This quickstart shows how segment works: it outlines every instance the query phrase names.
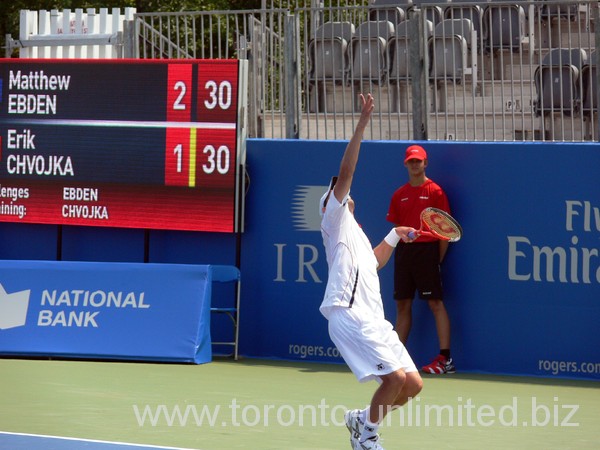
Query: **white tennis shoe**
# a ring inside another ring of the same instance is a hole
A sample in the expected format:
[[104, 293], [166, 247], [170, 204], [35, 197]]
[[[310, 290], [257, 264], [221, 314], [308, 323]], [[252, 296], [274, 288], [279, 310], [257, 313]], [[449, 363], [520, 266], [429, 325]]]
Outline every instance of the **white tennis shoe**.
[[357, 440], [353, 449], [354, 450], [384, 450], [382, 446], [380, 445], [379, 440], [379, 435], [375, 435], [362, 442]]
[[357, 449], [358, 441], [363, 430], [364, 424], [360, 419], [360, 409], [354, 409], [346, 412], [344, 416], [345, 422], [347, 428], [350, 433], [350, 442], [352, 450]]

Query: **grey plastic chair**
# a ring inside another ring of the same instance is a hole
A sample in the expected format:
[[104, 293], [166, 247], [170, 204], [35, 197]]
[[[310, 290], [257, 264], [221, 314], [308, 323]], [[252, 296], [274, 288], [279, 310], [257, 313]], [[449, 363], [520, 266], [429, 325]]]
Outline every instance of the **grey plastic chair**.
[[457, 82], [461, 82], [466, 74], [472, 74], [472, 68], [469, 62], [469, 50], [473, 42], [474, 29], [472, 23], [469, 19], [445, 19], [434, 28], [433, 36], [430, 39], [430, 49], [431, 59], [430, 76], [435, 80], [441, 80]]
[[522, 6], [518, 5], [491, 5], [487, 6], [484, 12], [484, 26], [487, 32], [487, 37], [486, 44], [488, 49], [492, 51], [497, 50], [510, 50], [515, 51], [519, 49], [522, 45], [526, 36], [526, 23], [525, 12]]
[[322, 25], [316, 30], [314, 38], [309, 43], [309, 49], [308, 53], [310, 68], [310, 79], [313, 81], [332, 81], [339, 84], [346, 83], [350, 67], [349, 45], [355, 33], [355, 26], [350, 22], [327, 22]]
[[534, 77], [538, 95], [535, 110], [537, 115], [544, 115], [554, 113], [559, 113], [567, 115], [571, 115], [578, 112], [581, 102], [581, 92], [579, 79], [582, 69], [587, 62], [587, 53], [582, 49], [567, 49], [559, 48], [550, 50], [544, 57], [535, 72]]
[[394, 25], [388, 21], [368, 21], [361, 24], [357, 27], [355, 36], [352, 42], [351, 49], [352, 64], [351, 71], [351, 77], [353, 82], [369, 81], [379, 84], [385, 84], [387, 76], [387, 44], [389, 39], [394, 35], [395, 29]]
[[588, 115], [598, 111], [598, 102], [597, 97], [598, 93], [597, 74], [598, 54], [598, 50], [596, 49], [591, 52], [589, 59], [589, 63], [584, 65], [581, 71], [581, 82], [583, 91], [582, 94], [582, 112]]
[[[396, 31], [393, 37], [388, 42], [388, 51], [389, 83], [392, 84], [410, 79], [410, 63], [409, 32], [413, 18], [400, 24], [396, 27]], [[430, 20], [425, 22], [424, 37], [427, 42], [433, 33], [433, 24]]]

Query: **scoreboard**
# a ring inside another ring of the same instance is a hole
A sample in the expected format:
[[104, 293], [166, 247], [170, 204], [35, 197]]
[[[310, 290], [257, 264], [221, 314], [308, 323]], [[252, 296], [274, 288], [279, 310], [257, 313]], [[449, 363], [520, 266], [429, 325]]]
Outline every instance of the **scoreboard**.
[[241, 232], [243, 205], [243, 166], [245, 162], [246, 61], [236, 60], [0, 60], [0, 222], [8, 222], [225, 232]]

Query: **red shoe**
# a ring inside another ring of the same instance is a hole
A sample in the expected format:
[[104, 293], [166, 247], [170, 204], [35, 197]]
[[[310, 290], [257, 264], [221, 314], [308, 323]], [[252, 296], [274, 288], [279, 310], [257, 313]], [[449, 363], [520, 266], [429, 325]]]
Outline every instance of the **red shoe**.
[[452, 358], [447, 358], [442, 355], [438, 355], [430, 364], [422, 367], [422, 371], [426, 373], [434, 374], [438, 374], [455, 373], [456, 371]]

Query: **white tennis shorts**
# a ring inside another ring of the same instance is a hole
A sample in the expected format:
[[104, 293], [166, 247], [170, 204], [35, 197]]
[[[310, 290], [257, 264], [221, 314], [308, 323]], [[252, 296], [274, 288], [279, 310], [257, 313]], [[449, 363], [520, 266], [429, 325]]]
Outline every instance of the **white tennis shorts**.
[[353, 308], [339, 307], [332, 307], [328, 315], [330, 336], [345, 361], [360, 382], [364, 382], [374, 379], [380, 381], [380, 375], [385, 375], [401, 369], [406, 373], [418, 371], [407, 350], [402, 343], [390, 322], [384, 319], [362, 318]]

